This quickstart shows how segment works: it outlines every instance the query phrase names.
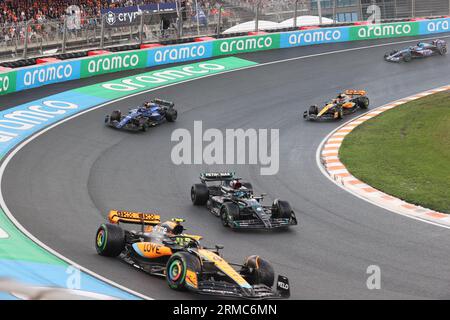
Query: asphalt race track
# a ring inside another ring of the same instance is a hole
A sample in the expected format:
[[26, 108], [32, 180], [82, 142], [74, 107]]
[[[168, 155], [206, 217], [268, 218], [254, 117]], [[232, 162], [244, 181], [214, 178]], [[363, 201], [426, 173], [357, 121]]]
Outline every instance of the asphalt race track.
[[[410, 43], [397, 44], [336, 53], [277, 63], [206, 78], [158, 90], [150, 95], [175, 101], [179, 112], [178, 122], [154, 128], [143, 135], [114, 130], [103, 125], [104, 115], [115, 109], [125, 110], [144, 101], [150, 94], [134, 97], [85, 114], [63, 124], [38, 137], [17, 153], [6, 169], [2, 189], [8, 207], [22, 225], [44, 243], [79, 264], [118, 283], [155, 299], [200, 298], [194, 295], [170, 290], [164, 280], [152, 277], [133, 269], [119, 261], [98, 256], [94, 247], [94, 233], [110, 209], [157, 210], [164, 218], [183, 217], [189, 233], [205, 235], [205, 245], [224, 244], [223, 255], [229, 260], [240, 263], [247, 255], [258, 254], [272, 262], [276, 272], [289, 277], [293, 299], [414, 299], [421, 298], [450, 299], [450, 234], [449, 230], [396, 215], [363, 201], [340, 189], [323, 176], [316, 164], [316, 149], [325, 136], [340, 123], [311, 123], [303, 121], [301, 114], [310, 104], [319, 104], [346, 88], [367, 89], [373, 107], [422, 91], [449, 84], [450, 56], [432, 58], [399, 64], [385, 63], [382, 58], [385, 52], [418, 42], [409, 38]], [[223, 227], [219, 219], [208, 213], [206, 209], [192, 206], [189, 195], [190, 188], [202, 170], [232, 170], [253, 183], [256, 193], [267, 193], [268, 202], [277, 197], [290, 201], [301, 223], [287, 231], [232, 231]], [[170, 153], [174, 143], [169, 140], [174, 128], [192, 129], [194, 120], [203, 120], [203, 128], [280, 128], [280, 172], [274, 176], [259, 176], [259, 166], [176, 166], [171, 163]], [[379, 42], [365, 42], [307, 47], [241, 55], [244, 59], [265, 62], [395, 41], [391, 39]], [[366, 286], [368, 265], [378, 265], [381, 269], [381, 290], [368, 290]], [[8, 103], [12, 105], [51, 93], [45, 88], [10, 97]], [[69, 82], [50, 90], [66, 90], [82, 83], [78, 82]]]

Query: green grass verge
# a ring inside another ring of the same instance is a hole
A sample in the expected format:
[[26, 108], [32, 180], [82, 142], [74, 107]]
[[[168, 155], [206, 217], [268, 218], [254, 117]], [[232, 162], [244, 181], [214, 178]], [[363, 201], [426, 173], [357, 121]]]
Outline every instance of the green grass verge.
[[450, 90], [416, 100], [388, 111], [364, 123], [351, 132], [344, 140], [339, 155], [340, 159], [354, 176], [375, 188], [411, 203], [442, 212], [450, 213]]

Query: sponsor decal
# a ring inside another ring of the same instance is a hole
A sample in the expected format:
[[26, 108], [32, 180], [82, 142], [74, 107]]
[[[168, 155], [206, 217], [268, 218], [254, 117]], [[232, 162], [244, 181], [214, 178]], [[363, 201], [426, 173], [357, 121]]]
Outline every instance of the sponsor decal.
[[219, 59], [158, 70], [145, 73], [134, 76], [110, 81], [73, 90], [82, 93], [109, 99], [121, 97], [153, 88], [159, 87], [173, 83], [180, 82], [187, 80], [206, 76], [210, 74], [214, 74], [245, 67], [257, 64], [256, 63], [235, 57], [230, 57]]
[[121, 26], [137, 24], [139, 21], [139, 8], [136, 6], [128, 6], [130, 7], [110, 8], [101, 10], [101, 14], [105, 16], [105, 27], [117, 27]]
[[0, 73], [0, 95], [11, 93], [16, 91], [16, 80], [17, 72], [15, 71], [10, 71], [12, 72]]
[[361, 26], [356, 26], [350, 27], [350, 40], [360, 40], [382, 38], [400, 37], [407, 36], [414, 36], [419, 34], [419, 24], [416, 22], [409, 22], [405, 23], [398, 23], [380, 24], [376, 24]]
[[116, 54], [110, 54], [97, 56], [92, 58], [88, 59], [81, 60], [81, 78], [89, 77], [96, 75], [127, 70], [140, 68], [144, 68], [146, 65], [146, 52], [140, 51], [134, 51], [136, 52], [131, 52]]
[[29, 103], [10, 109], [0, 112], [0, 156], [5, 155], [10, 149], [30, 135], [48, 125], [58, 121], [81, 110], [98, 103], [104, 102], [104, 100], [80, 94], [73, 96], [66, 93], [51, 96], [47, 98]]
[[444, 19], [439, 19], [424, 21], [420, 21], [419, 24], [419, 34], [423, 35], [428, 34], [441, 33], [450, 31], [450, 18], [446, 18]]
[[187, 61], [198, 60], [212, 57], [212, 42], [205, 42], [203, 43], [197, 43], [185, 45], [169, 46], [157, 48], [148, 51], [148, 57], [147, 66], [151, 66], [174, 63]]
[[339, 28], [325, 28], [284, 33], [281, 34], [280, 43], [280, 48], [284, 48], [318, 44], [327, 43], [331, 43], [349, 41], [349, 27], [343, 27]]
[[242, 37], [238, 38], [224, 39], [214, 41], [213, 46], [213, 56], [227, 55], [248, 52], [267, 50], [279, 48], [280, 46], [280, 34], [268, 34], [270, 35], [252, 36]]
[[176, 2], [170, 2], [172, 3], [151, 4], [113, 8], [101, 9], [101, 14], [105, 16], [106, 27], [114, 27], [134, 25], [140, 23], [140, 16], [142, 12], [156, 13], [159, 12], [175, 12], [177, 7]]
[[70, 80], [79, 79], [80, 75], [80, 61], [72, 61], [70, 62], [61, 62], [21, 69], [17, 71], [16, 86], [16, 91], [20, 91], [54, 83], [63, 82]]

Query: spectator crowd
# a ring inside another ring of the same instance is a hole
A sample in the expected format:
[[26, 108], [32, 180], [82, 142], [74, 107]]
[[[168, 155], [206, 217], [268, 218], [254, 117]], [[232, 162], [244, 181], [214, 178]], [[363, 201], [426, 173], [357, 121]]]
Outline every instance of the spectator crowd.
[[[23, 41], [26, 35], [32, 40], [38, 37], [42, 39], [50, 38], [54, 38], [62, 33], [63, 20], [67, 17], [71, 17], [75, 19], [69, 21], [67, 27], [69, 31], [76, 31], [82, 29], [94, 28], [99, 22], [100, 13], [102, 8], [110, 8], [132, 6], [153, 3], [174, 2], [179, 1], [183, 10], [183, 20], [190, 19], [197, 21], [196, 12], [200, 11], [199, 16], [201, 25], [207, 23], [207, 16], [217, 14], [218, 3], [246, 7], [254, 5], [257, 1], [262, 1], [263, 7], [272, 6], [278, 3], [292, 0], [244, 0], [240, 1], [232, 0], [70, 0], [0, 0], [0, 45], [4, 44], [11, 45], [13, 41]], [[223, 18], [229, 16], [229, 11], [223, 10]], [[198, 4], [199, 10], [195, 10]]]

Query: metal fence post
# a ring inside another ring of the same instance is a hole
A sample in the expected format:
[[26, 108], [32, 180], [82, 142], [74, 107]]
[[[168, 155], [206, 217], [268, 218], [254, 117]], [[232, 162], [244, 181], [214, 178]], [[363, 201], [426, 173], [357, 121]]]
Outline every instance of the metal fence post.
[[222, 17], [222, 13], [223, 5], [220, 5], [218, 15], [217, 33], [217, 36], [220, 36], [221, 32]]
[[100, 48], [102, 49], [104, 48], [104, 44], [105, 28], [105, 16], [107, 15], [101, 15], [101, 24], [100, 41]]
[[63, 31], [62, 48], [62, 52], [63, 54], [66, 53], [66, 49], [67, 35], [67, 16], [64, 17], [63, 27]]
[[181, 4], [181, 0], [177, 0], [176, 2], [177, 18], [177, 37], [178, 39], [181, 38], [182, 20], [182, 13]]
[[259, 30], [259, 18], [261, 1], [258, 1], [256, 6], [255, 21], [255, 32], [258, 32]]
[[336, 23], [337, 21], [337, 0], [333, 0], [333, 23]]
[[197, 35], [200, 36], [200, 32], [199, 17], [199, 13], [198, 0], [195, 0], [196, 14], [197, 30]]
[[359, 7], [359, 16], [358, 21], [363, 21], [364, 17], [363, 12], [362, 4], [361, 0], [358, 1]]
[[140, 15], [141, 15], [139, 30], [139, 39], [141, 45], [143, 43], [144, 21], [144, 12], [142, 11], [140, 11]]
[[319, 19], [319, 25], [322, 25], [322, 15], [321, 0], [317, 0], [318, 11]]
[[25, 59], [27, 58], [28, 44], [28, 21], [26, 21], [24, 25], [25, 25], [24, 36], [25, 39], [24, 40], [23, 57], [23, 59]]
[[295, 3], [294, 16], [293, 27], [296, 28], [297, 26], [298, 9], [298, 4], [299, 0], [296, 0]]
[[415, 10], [416, 12], [415, 6], [416, 8], [415, 4], [416, 6], [415, 0], [412, 0], [411, 9], [412, 13], [412, 17], [415, 18]]

